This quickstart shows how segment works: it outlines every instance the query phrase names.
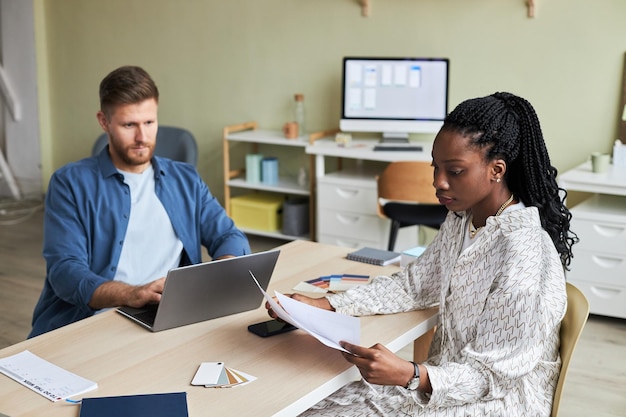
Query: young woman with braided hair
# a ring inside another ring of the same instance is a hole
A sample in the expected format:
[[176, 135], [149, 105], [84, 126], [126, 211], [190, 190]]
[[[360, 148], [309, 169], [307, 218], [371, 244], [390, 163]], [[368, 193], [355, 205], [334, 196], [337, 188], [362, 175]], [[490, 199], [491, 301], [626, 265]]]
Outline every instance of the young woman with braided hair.
[[566, 297], [564, 271], [572, 258], [571, 247], [578, 239], [569, 229], [571, 217], [556, 182], [556, 169], [551, 166], [538, 119], [530, 103], [510, 93], [497, 93], [490, 96], [468, 100], [456, 107], [446, 119], [433, 144], [434, 188], [439, 199], [450, 211], [438, 234], [420, 258], [392, 276], [378, 276], [368, 285], [316, 300], [293, 293], [293, 298], [319, 307], [353, 315], [389, 314], [419, 309], [439, 304], [438, 324], [427, 362], [417, 364], [404, 360], [379, 344], [368, 348], [345, 343], [344, 358], [358, 367], [364, 379], [346, 386], [304, 413], [311, 416], [549, 416], [560, 368], [559, 347], [559, 328], [566, 309]]

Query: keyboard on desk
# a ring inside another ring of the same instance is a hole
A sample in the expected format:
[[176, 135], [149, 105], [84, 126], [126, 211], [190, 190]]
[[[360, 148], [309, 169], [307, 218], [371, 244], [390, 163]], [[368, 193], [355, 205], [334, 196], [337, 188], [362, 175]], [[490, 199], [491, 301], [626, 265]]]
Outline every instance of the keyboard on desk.
[[423, 151], [423, 147], [418, 145], [375, 145], [373, 149], [375, 151], [402, 151], [419, 152]]

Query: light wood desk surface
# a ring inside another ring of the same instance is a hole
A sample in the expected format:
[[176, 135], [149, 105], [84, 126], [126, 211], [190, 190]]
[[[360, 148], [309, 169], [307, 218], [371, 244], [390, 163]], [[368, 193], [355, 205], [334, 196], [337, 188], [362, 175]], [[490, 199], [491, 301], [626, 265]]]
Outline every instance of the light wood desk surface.
[[[326, 347], [314, 338], [299, 330], [267, 338], [261, 338], [247, 331], [247, 325], [268, 319], [266, 309], [262, 306], [256, 310], [155, 333], [150, 332], [112, 310], [0, 350], [0, 359], [27, 350], [67, 370], [98, 383], [98, 389], [82, 395], [93, 397], [186, 391], [190, 416], [295, 416], [348, 382], [359, 378], [359, 374], [336, 350]], [[297, 282], [335, 273], [388, 274], [397, 270], [397, 266], [380, 267], [346, 260], [343, 256], [351, 250], [307, 241], [294, 241], [280, 247], [281, 253], [268, 290], [271, 295], [276, 290], [288, 294]], [[379, 342], [396, 352], [435, 326], [437, 309], [423, 311], [361, 318], [361, 345], [370, 346]], [[79, 407], [63, 401], [54, 403], [0, 373], [0, 412], [9, 416], [78, 416]], [[200, 363], [205, 361], [223, 361], [227, 366], [257, 376], [257, 380], [245, 386], [217, 389], [191, 386], [190, 382]]]

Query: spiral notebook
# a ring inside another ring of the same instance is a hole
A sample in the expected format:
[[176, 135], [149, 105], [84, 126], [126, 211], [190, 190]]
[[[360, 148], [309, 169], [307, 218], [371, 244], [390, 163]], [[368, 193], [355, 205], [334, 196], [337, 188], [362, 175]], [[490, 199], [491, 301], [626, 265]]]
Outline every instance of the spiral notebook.
[[379, 249], [368, 247], [364, 247], [347, 254], [346, 258], [350, 260], [383, 266], [399, 262], [401, 257], [401, 253]]

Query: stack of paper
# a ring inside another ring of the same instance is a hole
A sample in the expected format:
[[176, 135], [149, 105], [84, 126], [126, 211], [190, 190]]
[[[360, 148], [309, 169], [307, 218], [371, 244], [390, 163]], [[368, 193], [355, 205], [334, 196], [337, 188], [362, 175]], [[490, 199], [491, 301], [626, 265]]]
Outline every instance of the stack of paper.
[[401, 267], [404, 267], [410, 263], [418, 259], [422, 255], [426, 248], [422, 246], [419, 246], [403, 251], [401, 255]]
[[208, 388], [218, 388], [233, 387], [247, 384], [257, 379], [257, 378], [251, 375], [226, 367], [223, 362], [203, 362], [199, 367], [191, 383], [193, 385], [202, 385]]
[[27, 350], [17, 354], [0, 360], [0, 372], [52, 401], [57, 401], [81, 394], [97, 388], [97, 383], [81, 377], [44, 360]]
[[321, 293], [345, 291], [355, 286], [368, 284], [371, 278], [367, 275], [341, 274], [322, 276], [318, 278], [301, 282], [292, 289], [295, 291]]

